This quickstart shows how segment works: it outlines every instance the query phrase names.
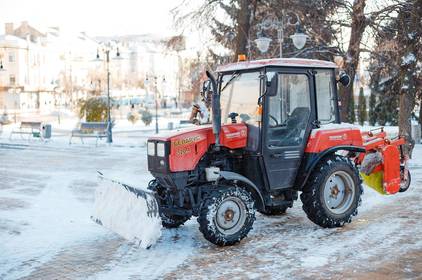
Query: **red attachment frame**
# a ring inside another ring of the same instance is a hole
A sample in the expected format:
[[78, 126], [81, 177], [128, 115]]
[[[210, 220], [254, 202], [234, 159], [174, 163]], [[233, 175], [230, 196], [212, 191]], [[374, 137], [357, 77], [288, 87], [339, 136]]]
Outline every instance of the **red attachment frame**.
[[[406, 140], [402, 137], [398, 137], [395, 139], [388, 139], [385, 131], [381, 127], [378, 132], [374, 134], [374, 130], [367, 132], [362, 132], [363, 145], [366, 150], [366, 154], [378, 151], [382, 154], [383, 160], [382, 164], [378, 165], [372, 172], [373, 173], [383, 171], [383, 188], [387, 194], [393, 194], [398, 192], [400, 188], [401, 178], [401, 165], [407, 166], [407, 159], [402, 152], [401, 145], [406, 144]], [[365, 154], [360, 154], [356, 161], [359, 165], [363, 160]]]

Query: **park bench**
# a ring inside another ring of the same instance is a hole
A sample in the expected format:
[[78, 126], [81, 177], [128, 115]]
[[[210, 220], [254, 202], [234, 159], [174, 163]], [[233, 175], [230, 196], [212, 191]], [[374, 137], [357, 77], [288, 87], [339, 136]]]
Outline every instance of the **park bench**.
[[79, 137], [82, 143], [84, 143], [82, 138], [96, 138], [96, 147], [98, 144], [98, 140], [105, 138], [108, 136], [108, 123], [106, 122], [81, 122], [78, 129], [76, 129], [72, 130], [71, 136], [69, 141], [69, 145], [72, 144], [72, 138], [75, 137]]
[[24, 135], [28, 135], [28, 142], [31, 138], [38, 138], [42, 140], [43, 140], [42, 129], [42, 122], [24, 121], [23, 120], [20, 124], [19, 128], [12, 130], [12, 131], [9, 138], [11, 141], [14, 134], [15, 135], [16, 134], [21, 135], [22, 140]]

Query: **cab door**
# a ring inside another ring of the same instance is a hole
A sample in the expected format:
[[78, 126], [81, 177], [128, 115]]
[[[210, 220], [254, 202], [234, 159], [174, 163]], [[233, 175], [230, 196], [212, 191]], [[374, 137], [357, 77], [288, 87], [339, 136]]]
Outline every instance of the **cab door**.
[[313, 95], [314, 89], [313, 75], [309, 72], [296, 70], [289, 71], [266, 72], [269, 81], [276, 75], [277, 79], [277, 93], [273, 96], [266, 96], [264, 106], [264, 111], [262, 143], [264, 163], [269, 187], [271, 190], [288, 188], [293, 186], [304, 151], [305, 146], [312, 127], [312, 123], [315, 119], [315, 110], [313, 110], [315, 102]]

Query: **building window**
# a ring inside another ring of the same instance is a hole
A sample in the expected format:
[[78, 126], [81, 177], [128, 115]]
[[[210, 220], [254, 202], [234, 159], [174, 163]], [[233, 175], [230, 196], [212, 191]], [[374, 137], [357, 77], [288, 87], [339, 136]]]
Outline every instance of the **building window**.
[[9, 77], [9, 81], [10, 85], [15, 85], [16, 81], [15, 75], [10, 75]]
[[9, 56], [9, 62], [13, 63], [14, 61], [15, 63], [15, 57], [14, 53], [9, 53], [8, 58]]

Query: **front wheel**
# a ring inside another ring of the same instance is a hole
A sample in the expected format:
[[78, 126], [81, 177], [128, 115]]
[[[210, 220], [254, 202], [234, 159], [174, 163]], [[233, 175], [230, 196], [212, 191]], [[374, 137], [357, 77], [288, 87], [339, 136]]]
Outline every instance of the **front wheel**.
[[345, 157], [335, 155], [327, 158], [316, 167], [307, 182], [300, 197], [303, 204], [303, 209], [310, 220], [319, 225], [326, 228], [341, 227], [346, 223], [350, 223], [353, 216], [357, 215], [357, 209], [361, 202], [361, 195], [363, 191], [360, 178], [357, 169], [349, 159]]
[[250, 193], [243, 189], [236, 187], [230, 187], [219, 190], [213, 191], [205, 198], [201, 207], [198, 219], [199, 228], [205, 238], [210, 242], [220, 246], [226, 246], [235, 244], [247, 236], [248, 233], [252, 228], [255, 218], [255, 212], [254, 201]]

